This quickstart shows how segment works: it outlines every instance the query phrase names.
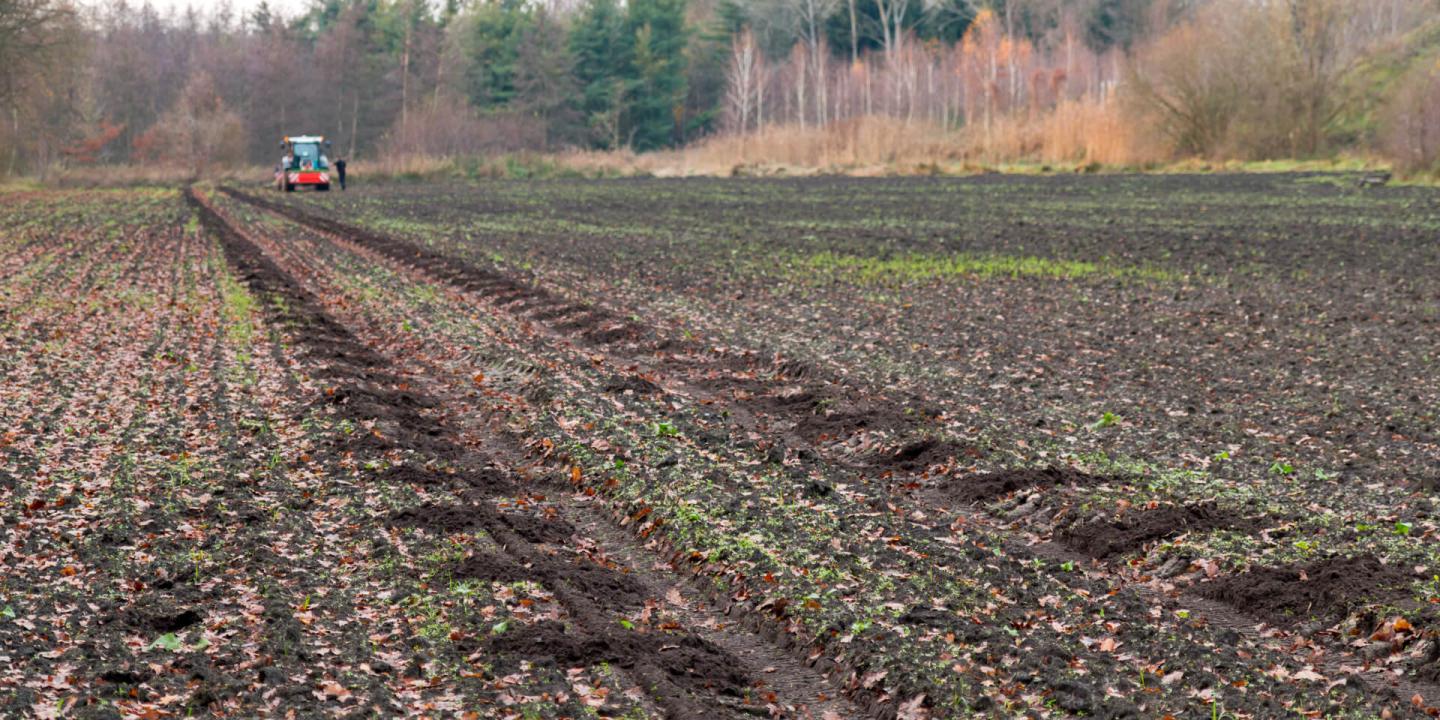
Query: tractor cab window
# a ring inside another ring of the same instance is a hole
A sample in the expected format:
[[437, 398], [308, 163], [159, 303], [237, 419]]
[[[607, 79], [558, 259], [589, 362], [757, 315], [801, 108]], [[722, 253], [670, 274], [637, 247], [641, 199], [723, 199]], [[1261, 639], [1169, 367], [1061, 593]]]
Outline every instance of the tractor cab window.
[[311, 143], [295, 144], [293, 148], [293, 154], [292, 167], [297, 167], [303, 169], [323, 169], [324, 165], [321, 161], [320, 149], [317, 144]]

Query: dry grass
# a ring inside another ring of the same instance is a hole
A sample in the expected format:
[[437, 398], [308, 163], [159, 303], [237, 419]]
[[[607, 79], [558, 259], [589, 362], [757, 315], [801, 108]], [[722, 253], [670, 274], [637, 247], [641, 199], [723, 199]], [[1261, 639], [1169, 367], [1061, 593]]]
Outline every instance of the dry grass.
[[148, 164], [129, 164], [68, 167], [57, 171], [44, 179], [47, 184], [63, 187], [117, 187], [152, 185], [178, 185], [199, 180], [241, 183], [267, 183], [272, 179], [272, 170], [261, 167], [215, 167], [206, 169], [197, 176], [193, 168]]
[[637, 154], [629, 149], [617, 151], [571, 150], [547, 156], [555, 164], [570, 171], [589, 177], [622, 176], [645, 174], [654, 174], [658, 166], [657, 156]]
[[1124, 118], [1117, 102], [1069, 101], [1033, 120], [1020, 115], [1000, 119], [988, 125], [951, 130], [932, 123], [869, 116], [824, 127], [773, 126], [751, 134], [714, 136], [682, 150], [643, 156], [634, 165], [656, 175], [716, 175], [839, 173], [858, 175], [973, 172], [1002, 165], [1033, 164], [1072, 166], [1136, 167], [1164, 161], [1164, 147]]
[[840, 172], [856, 174], [870, 174], [932, 171], [937, 165], [963, 162], [957, 134], [930, 123], [878, 117], [866, 117], [817, 128], [792, 125], [768, 127], [761, 131], [742, 135], [721, 135], [708, 138], [689, 148], [655, 155], [649, 168], [654, 174], [700, 175], [801, 174], [808, 172]]
[[1134, 121], [1124, 116], [1118, 103], [1087, 100], [1064, 101], [1052, 111], [1034, 119], [1018, 116], [1005, 118], [987, 127], [973, 127], [965, 133], [965, 156], [987, 164], [1031, 162], [1084, 166], [1133, 167], [1158, 163], [1167, 159], [1164, 145], [1138, 127]]
[[[1019, 115], [955, 130], [927, 122], [868, 116], [823, 127], [774, 126], [746, 135], [715, 135], [686, 148], [662, 152], [568, 150], [554, 153], [523, 152], [481, 157], [447, 157], [407, 154], [351, 162], [350, 174], [357, 182], [484, 178], [663, 176], [723, 176], [838, 174], [861, 176], [928, 174], [969, 174], [988, 171], [1019, 172], [1122, 169], [1142, 169], [1161, 172], [1276, 171], [1287, 169], [1352, 170], [1384, 166], [1372, 158], [1346, 157], [1306, 163], [1220, 163], [1169, 158], [1161, 141], [1149, 136], [1133, 118], [1126, 117], [1119, 102], [1063, 101], [1057, 108], [1032, 119]], [[106, 166], [67, 169], [46, 182], [79, 187], [184, 183], [193, 180], [190, 170], [150, 166]], [[218, 168], [198, 179], [244, 183], [268, 183], [272, 173], [264, 167]]]
[[657, 166], [654, 156], [636, 154], [628, 150], [612, 152], [581, 150], [568, 150], [554, 153], [523, 152], [471, 157], [449, 157], [418, 155], [389, 156], [374, 160], [352, 162], [349, 175], [360, 179], [375, 180], [420, 180], [438, 178], [506, 178], [563, 176], [586, 177], [607, 177], [652, 174]]
[[382, 177], [428, 177], [449, 174], [454, 170], [454, 163], [450, 158], [410, 154], [383, 157], [375, 160], [354, 160], [347, 168], [347, 176]]

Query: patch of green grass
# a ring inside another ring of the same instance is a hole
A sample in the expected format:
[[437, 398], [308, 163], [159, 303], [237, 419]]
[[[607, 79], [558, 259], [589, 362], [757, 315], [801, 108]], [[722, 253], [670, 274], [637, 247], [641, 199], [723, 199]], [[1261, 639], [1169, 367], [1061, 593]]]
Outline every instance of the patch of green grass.
[[248, 348], [252, 342], [255, 326], [255, 303], [254, 298], [245, 287], [228, 272], [221, 272], [219, 276], [220, 291], [222, 297], [227, 339], [243, 348]]
[[1115, 278], [1166, 281], [1178, 280], [1174, 273], [1155, 268], [1116, 266], [1103, 263], [995, 253], [972, 253], [964, 252], [951, 254], [913, 253], [883, 258], [835, 253], [827, 250], [800, 259], [795, 269], [802, 273], [817, 272], [843, 275], [862, 283], [913, 282], [962, 277], [1027, 277], [1056, 279]]

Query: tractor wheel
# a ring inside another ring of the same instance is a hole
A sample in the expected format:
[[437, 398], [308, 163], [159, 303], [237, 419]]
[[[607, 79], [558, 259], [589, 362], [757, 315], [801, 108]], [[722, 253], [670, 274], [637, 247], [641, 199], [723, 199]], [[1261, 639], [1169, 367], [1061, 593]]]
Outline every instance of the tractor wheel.
[[319, 184], [316, 186], [316, 190], [320, 192], [328, 192], [330, 188], [329, 183]]
[[286, 182], [284, 188], [284, 192], [294, 192], [295, 188], [295, 184]]

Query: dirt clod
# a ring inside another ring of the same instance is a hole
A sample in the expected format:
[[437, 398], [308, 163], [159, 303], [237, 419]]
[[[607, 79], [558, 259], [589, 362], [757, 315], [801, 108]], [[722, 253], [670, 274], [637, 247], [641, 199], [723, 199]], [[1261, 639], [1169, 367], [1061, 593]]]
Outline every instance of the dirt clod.
[[432, 504], [414, 508], [394, 512], [387, 520], [388, 524], [398, 527], [414, 527], [444, 533], [460, 532], [476, 528], [481, 524], [480, 508], [455, 505], [437, 505]]
[[1398, 568], [1382, 564], [1373, 554], [1354, 557], [1330, 558], [1301, 565], [1256, 568], [1244, 573], [1204, 584], [1198, 591], [1201, 596], [1232, 605], [1273, 624], [1289, 627], [1314, 619], [1335, 622], [1364, 605], [1403, 601], [1407, 594], [1406, 587], [1413, 579], [1410, 574]]
[[1237, 528], [1246, 524], [1243, 519], [1219, 508], [1213, 502], [1187, 506], [1169, 506], [1129, 513], [1119, 519], [1087, 522], [1075, 525], [1063, 532], [1060, 539], [1071, 548], [1096, 558], [1104, 558], [1114, 554], [1138, 548], [1150, 542], [1176, 537], [1185, 533], [1226, 528]]
[[531, 543], [545, 543], [557, 545], [563, 544], [575, 535], [574, 526], [561, 518], [546, 518], [516, 513], [502, 515], [503, 520], [515, 533]]
[[1040, 469], [1005, 470], [946, 479], [940, 489], [949, 499], [962, 502], [976, 502], [991, 499], [1023, 489], [1038, 489], [1071, 485], [1096, 485], [1116, 479], [1092, 475], [1068, 468], [1051, 467]]
[[907, 473], [915, 473], [924, 471], [934, 466], [963, 457], [973, 457], [978, 453], [969, 446], [959, 443], [928, 438], [922, 438], [906, 444], [894, 451], [878, 453], [869, 458], [867, 464], [871, 469], [883, 471], [888, 470]]

